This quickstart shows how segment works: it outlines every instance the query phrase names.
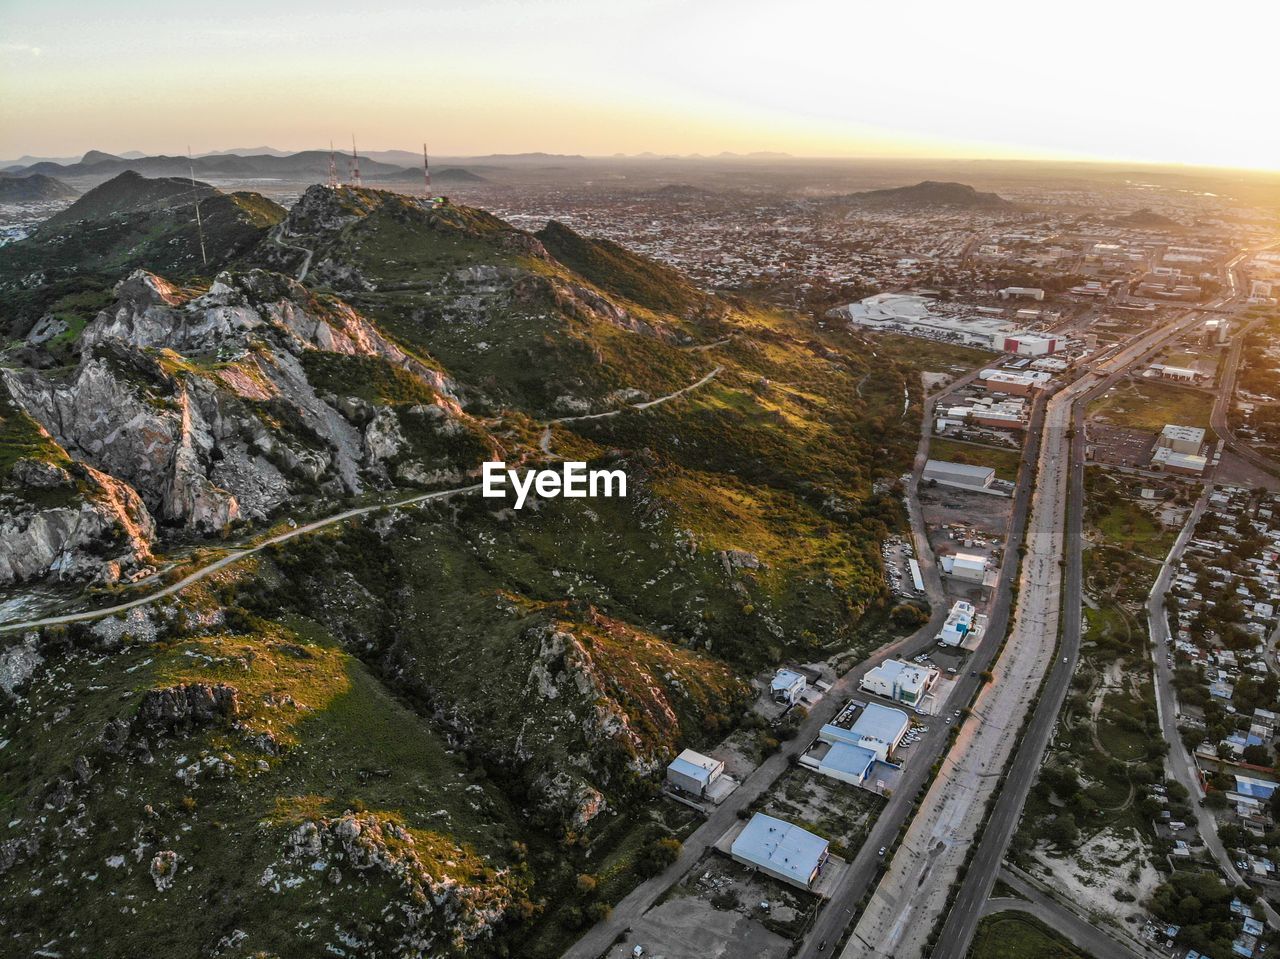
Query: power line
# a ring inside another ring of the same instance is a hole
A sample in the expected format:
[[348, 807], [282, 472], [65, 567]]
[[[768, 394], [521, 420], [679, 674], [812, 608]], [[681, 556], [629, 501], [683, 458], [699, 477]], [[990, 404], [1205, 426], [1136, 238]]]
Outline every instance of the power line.
[[207, 268], [208, 264], [202, 226], [202, 221], [200, 213], [200, 199], [196, 187], [196, 182], [194, 178], [194, 169], [190, 146], [188, 145], [189, 172], [195, 208], [195, 215], [203, 267]]

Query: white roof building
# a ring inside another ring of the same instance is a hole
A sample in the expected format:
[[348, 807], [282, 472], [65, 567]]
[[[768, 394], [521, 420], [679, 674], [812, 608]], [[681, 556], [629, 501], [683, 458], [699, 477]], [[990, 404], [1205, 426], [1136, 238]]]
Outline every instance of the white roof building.
[[961, 600], [954, 603], [942, 628], [937, 638], [946, 645], [960, 646], [972, 630], [975, 612], [974, 604]]
[[1201, 428], [1170, 424], [1165, 424], [1157, 441], [1158, 447], [1171, 449], [1179, 453], [1198, 454], [1205, 439], [1205, 430]]
[[816, 881], [823, 866], [829, 857], [828, 841], [795, 825], [757, 812], [731, 844], [732, 858], [800, 888], [810, 889]]
[[873, 752], [879, 761], [887, 761], [889, 756], [897, 747], [910, 727], [910, 718], [904, 710], [869, 702], [862, 709], [856, 721], [848, 728], [828, 723], [819, 730], [818, 739], [829, 744], [842, 743], [861, 746]]
[[793, 705], [807, 689], [808, 682], [805, 676], [793, 670], [783, 668], [778, 670], [771, 682], [770, 689], [771, 698], [776, 702], [784, 702]]
[[988, 467], [930, 459], [926, 463], [921, 477], [927, 482], [932, 481], [943, 485], [974, 489], [984, 489], [990, 486], [995, 477], [995, 469]]
[[686, 749], [667, 766], [667, 781], [685, 791], [699, 796], [704, 795], [708, 786], [723, 773], [724, 765], [722, 761], [700, 754], [690, 749]]
[[922, 667], [906, 661], [893, 659], [885, 661], [868, 671], [861, 681], [861, 687], [871, 693], [894, 699], [916, 707], [938, 678], [938, 669]]
[[952, 560], [951, 574], [955, 577], [980, 583], [984, 580], [986, 569], [986, 558], [976, 554], [956, 553]]

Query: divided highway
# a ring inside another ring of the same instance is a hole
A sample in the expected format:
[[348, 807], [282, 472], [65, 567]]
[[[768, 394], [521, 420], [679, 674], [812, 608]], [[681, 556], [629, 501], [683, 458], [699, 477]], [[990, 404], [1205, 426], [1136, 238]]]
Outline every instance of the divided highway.
[[[1147, 362], [1169, 341], [1203, 319], [1199, 312], [1191, 312], [1172, 324], [1147, 334], [1063, 391], [1072, 393], [1070, 458], [1072, 481], [1067, 498], [1067, 533], [1063, 563], [1065, 604], [1062, 621], [1061, 649], [1009, 771], [958, 894], [944, 924], [933, 959], [964, 959], [1009, 844], [1066, 696], [1078, 655], [1081, 635], [1082, 579], [1084, 420], [1088, 405], [1109, 389], [1134, 366]], [[1212, 305], [1223, 306], [1225, 299]]]

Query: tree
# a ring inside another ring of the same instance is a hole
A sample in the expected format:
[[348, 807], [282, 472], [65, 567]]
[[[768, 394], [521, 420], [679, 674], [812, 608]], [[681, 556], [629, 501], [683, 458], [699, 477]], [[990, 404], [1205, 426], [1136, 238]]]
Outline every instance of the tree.
[[1060, 849], [1067, 850], [1074, 848], [1079, 836], [1079, 831], [1073, 818], [1065, 813], [1060, 813], [1045, 827], [1045, 836]]

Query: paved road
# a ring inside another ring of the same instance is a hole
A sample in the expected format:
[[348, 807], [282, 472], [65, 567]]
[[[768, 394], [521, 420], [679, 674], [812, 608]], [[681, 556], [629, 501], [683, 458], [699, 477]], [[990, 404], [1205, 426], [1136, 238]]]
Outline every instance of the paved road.
[[[920, 426], [921, 434], [907, 499], [917, 556], [932, 609], [930, 621], [914, 633], [877, 650], [875, 654], [842, 676], [816, 705], [794, 738], [784, 742], [782, 750], [770, 757], [739, 786], [683, 844], [679, 858], [662, 873], [637, 886], [615, 906], [609, 918], [597, 924], [564, 953], [564, 959], [596, 959], [612, 945], [617, 935], [635, 925], [669, 888], [681, 880], [715, 841], [737, 822], [737, 813], [769, 789], [790, 766], [791, 756], [798, 756], [856, 691], [865, 672], [889, 658], [912, 655], [933, 645], [948, 611], [937, 566], [927, 542], [923, 521], [913, 499], [928, 451], [934, 406], [942, 396], [972, 381], [979, 370], [974, 370], [924, 401]], [[875, 875], [879, 864], [873, 851], [893, 838], [889, 826], [895, 819], [899, 826], [909, 813], [910, 799], [931, 762], [924, 750], [940, 752], [945, 728], [941, 722], [932, 724], [930, 735], [913, 747], [916, 785], [901, 785], [880, 816], [845, 877], [844, 887], [860, 885], [863, 891]], [[819, 915], [818, 926], [830, 921], [838, 932], [848, 920], [847, 914], [828, 919], [829, 908]]]
[[986, 899], [990, 894], [1005, 851], [1021, 816], [1021, 812], [1069, 688], [1079, 651], [1082, 595], [1081, 566], [1084, 441], [1083, 420], [1089, 403], [1105, 392], [1132, 367], [1147, 361], [1168, 341], [1201, 320], [1195, 310], [1170, 325], [1138, 339], [1097, 371], [1107, 373], [1102, 380], [1089, 384], [1073, 410], [1074, 439], [1071, 444], [1072, 478], [1068, 506], [1062, 645], [1062, 657], [1055, 663], [1045, 688], [969, 867], [964, 883], [945, 922], [933, 959], [964, 959]]
[[1149, 950], [1138, 951], [1117, 940], [1099, 928], [1091, 917], [1083, 916], [1057, 901], [1039, 888], [1013, 873], [1003, 870], [1000, 878], [1023, 898], [1003, 898], [987, 900], [983, 909], [983, 916], [1010, 911], [1021, 912], [1035, 917], [1063, 936], [1094, 959], [1146, 959]]
[[16, 623], [0, 624], [0, 633], [99, 619], [153, 603], [182, 591], [191, 585], [226, 567], [239, 562], [271, 546], [378, 510], [410, 506], [425, 502], [446, 498], [479, 490], [480, 484], [434, 492], [417, 494], [387, 503], [380, 503], [352, 509], [299, 526], [264, 540], [250, 547], [235, 550], [162, 589], [126, 602], [103, 608], [40, 618]]
[[1247, 324], [1238, 331], [1232, 340], [1217, 397], [1211, 415], [1211, 427], [1224, 442], [1226, 448], [1245, 461], [1269, 474], [1280, 475], [1280, 463], [1238, 440], [1230, 427], [1229, 416], [1245, 340], [1248, 334], [1263, 321], [1257, 319]]
[[[163, 589], [112, 606], [0, 625], [0, 633], [99, 619], [146, 605], [176, 594], [197, 582], [270, 546], [382, 509], [405, 507], [480, 490], [480, 483], [450, 489], [411, 495], [397, 500], [355, 508], [313, 521], [262, 541], [251, 547], [236, 549]], [[553, 423], [613, 416], [630, 409], [643, 410], [662, 404], [699, 388], [712, 380], [724, 367], [718, 366], [702, 378], [674, 392], [655, 399], [622, 407], [604, 413], [557, 419]], [[551, 428], [549, 424], [542, 437], [541, 448], [544, 453], [550, 453]]]
[[[989, 818], [980, 835], [963, 884], [948, 915], [934, 953], [935, 959], [963, 959], [1008, 846], [1067, 693], [1078, 655], [1081, 632], [1082, 570], [1081, 562], [1084, 450], [1085, 440], [1083, 421], [1088, 405], [1136, 365], [1146, 362], [1169, 341], [1200, 320], [1197, 313], [1188, 313], [1170, 325], [1141, 337], [1101, 362], [1055, 396], [1058, 434], [1045, 437], [1069, 468], [1069, 480], [1059, 492], [1058, 510], [1066, 506], [1066, 517], [1056, 516], [1051, 522], [1064, 524], [1059, 538], [1043, 540], [1052, 553], [1043, 561], [1062, 569], [1061, 649], [1019, 744]], [[1042, 623], [1054, 622], [1052, 639], [1058, 636], [1057, 613], [1041, 607], [1032, 617], [1034, 628], [1021, 639], [1011, 638], [1010, 645], [1016, 650], [1025, 646]], [[1043, 589], [1038, 595], [1042, 602], [1060, 602], [1061, 598]], [[1068, 443], [1068, 425], [1074, 430]]]

